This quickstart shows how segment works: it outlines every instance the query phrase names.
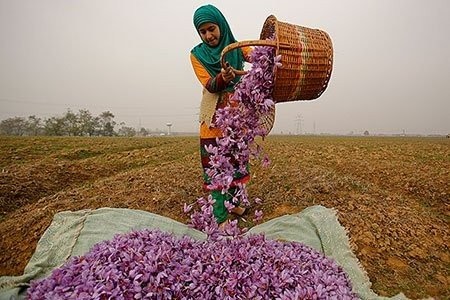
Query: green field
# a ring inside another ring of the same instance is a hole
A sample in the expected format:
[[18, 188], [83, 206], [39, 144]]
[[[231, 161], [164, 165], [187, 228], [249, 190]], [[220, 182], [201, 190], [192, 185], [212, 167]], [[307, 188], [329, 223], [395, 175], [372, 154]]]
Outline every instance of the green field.
[[[265, 170], [256, 160], [251, 163], [252, 180], [249, 186], [250, 198], [262, 197], [265, 221], [284, 214], [297, 212], [309, 206], [318, 204], [337, 209], [340, 223], [348, 230], [352, 248], [371, 279], [375, 292], [388, 297], [401, 292], [412, 298], [434, 297], [444, 299], [450, 297], [450, 256], [449, 245], [450, 187], [450, 138], [277, 136], [270, 136], [260, 143], [273, 161]], [[34, 137], [0, 137], [0, 230], [2, 237], [0, 248], [0, 275], [16, 275], [21, 274], [39, 239], [57, 211], [102, 207], [124, 207], [154, 212], [187, 223], [188, 217], [182, 213], [183, 204], [193, 202], [199, 197], [203, 196], [197, 137], [171, 137], [142, 138]]]

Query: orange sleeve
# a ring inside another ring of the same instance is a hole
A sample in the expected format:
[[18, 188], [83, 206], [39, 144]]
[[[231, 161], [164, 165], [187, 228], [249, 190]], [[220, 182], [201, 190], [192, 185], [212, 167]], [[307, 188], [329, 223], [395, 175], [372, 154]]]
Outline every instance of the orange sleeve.
[[208, 81], [211, 77], [207, 71], [194, 55], [191, 52], [190, 57], [191, 63], [195, 74], [200, 82], [205, 88], [208, 82]]
[[[212, 78], [204, 67], [195, 56], [191, 53], [190, 56], [191, 63], [195, 74], [202, 85], [206, 88], [208, 81]], [[242, 50], [244, 57], [246, 61], [250, 62], [250, 56], [253, 49], [252, 47], [243, 47]]]
[[249, 46], [241, 48], [244, 56], [245, 61], [250, 62], [251, 62], [251, 53], [253, 50], [253, 48]]

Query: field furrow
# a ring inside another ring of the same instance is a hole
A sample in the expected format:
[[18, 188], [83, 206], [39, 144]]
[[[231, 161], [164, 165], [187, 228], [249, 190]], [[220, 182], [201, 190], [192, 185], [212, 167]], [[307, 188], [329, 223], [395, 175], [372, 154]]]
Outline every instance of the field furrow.
[[[263, 199], [264, 221], [286, 214], [295, 213], [311, 205], [321, 205], [336, 209], [341, 224], [347, 229], [354, 252], [367, 272], [377, 293], [388, 296], [402, 292], [411, 298], [434, 297], [441, 300], [450, 297], [450, 252], [449, 247], [450, 139], [410, 138], [270, 136], [261, 143], [273, 162], [265, 169], [256, 161], [251, 162], [252, 179], [248, 187], [250, 198], [258, 197]], [[1, 138], [0, 155], [2, 172], [0, 176], [0, 201], [3, 218], [0, 222], [2, 241], [0, 245], [0, 275], [19, 275], [33, 252], [37, 242], [57, 212], [65, 210], [93, 209], [101, 207], [119, 207], [149, 211], [186, 223], [189, 217], [182, 212], [183, 203], [191, 203], [203, 195], [197, 137], [160, 137], [154, 138], [72, 138]], [[244, 226], [254, 226], [250, 216]]]

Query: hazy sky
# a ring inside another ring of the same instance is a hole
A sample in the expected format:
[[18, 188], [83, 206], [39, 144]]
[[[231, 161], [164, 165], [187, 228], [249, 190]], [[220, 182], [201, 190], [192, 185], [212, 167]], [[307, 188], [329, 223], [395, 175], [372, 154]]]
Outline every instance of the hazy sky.
[[201, 87], [192, 70], [189, 59], [190, 49], [201, 41], [192, 24], [192, 16], [195, 9], [202, 4], [213, 3], [226, 15], [237, 40], [258, 39], [265, 18], [272, 14], [282, 21], [326, 31], [332, 39], [334, 48], [334, 68], [328, 88], [320, 98], [312, 101], [298, 101], [278, 104], [274, 133], [321, 132], [344, 134], [351, 132], [392, 133], [448, 134], [450, 129], [450, 0], [346, 0], [340, 1], [244, 0], [211, 1], [101, 0], [0, 0], [0, 120], [15, 116], [35, 115], [44, 118], [63, 115], [68, 108], [76, 112], [80, 109], [87, 109], [96, 115], [107, 110], [115, 114], [117, 120], [134, 127], [165, 128], [167, 122], [173, 123], [172, 131], [197, 131]]

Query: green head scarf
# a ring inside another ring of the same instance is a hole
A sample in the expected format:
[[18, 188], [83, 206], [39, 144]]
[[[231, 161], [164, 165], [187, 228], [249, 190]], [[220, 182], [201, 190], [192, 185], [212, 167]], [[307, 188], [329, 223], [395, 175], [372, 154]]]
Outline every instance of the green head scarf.
[[[217, 24], [220, 30], [220, 37], [219, 44], [214, 47], [209, 46], [208, 44], [203, 42], [194, 47], [191, 52], [203, 65], [211, 76], [213, 77], [220, 73], [221, 69], [220, 59], [222, 50], [230, 44], [236, 42], [229, 25], [222, 13], [213, 5], [205, 5], [198, 8], [195, 12], [193, 18], [193, 22], [196, 29], [199, 34], [198, 30], [201, 25], [205, 23], [212, 23]], [[241, 49], [237, 49], [228, 53], [225, 60], [234, 68], [241, 71], [243, 68], [244, 58]], [[239, 78], [236, 78], [235, 82], [237, 82]]]

